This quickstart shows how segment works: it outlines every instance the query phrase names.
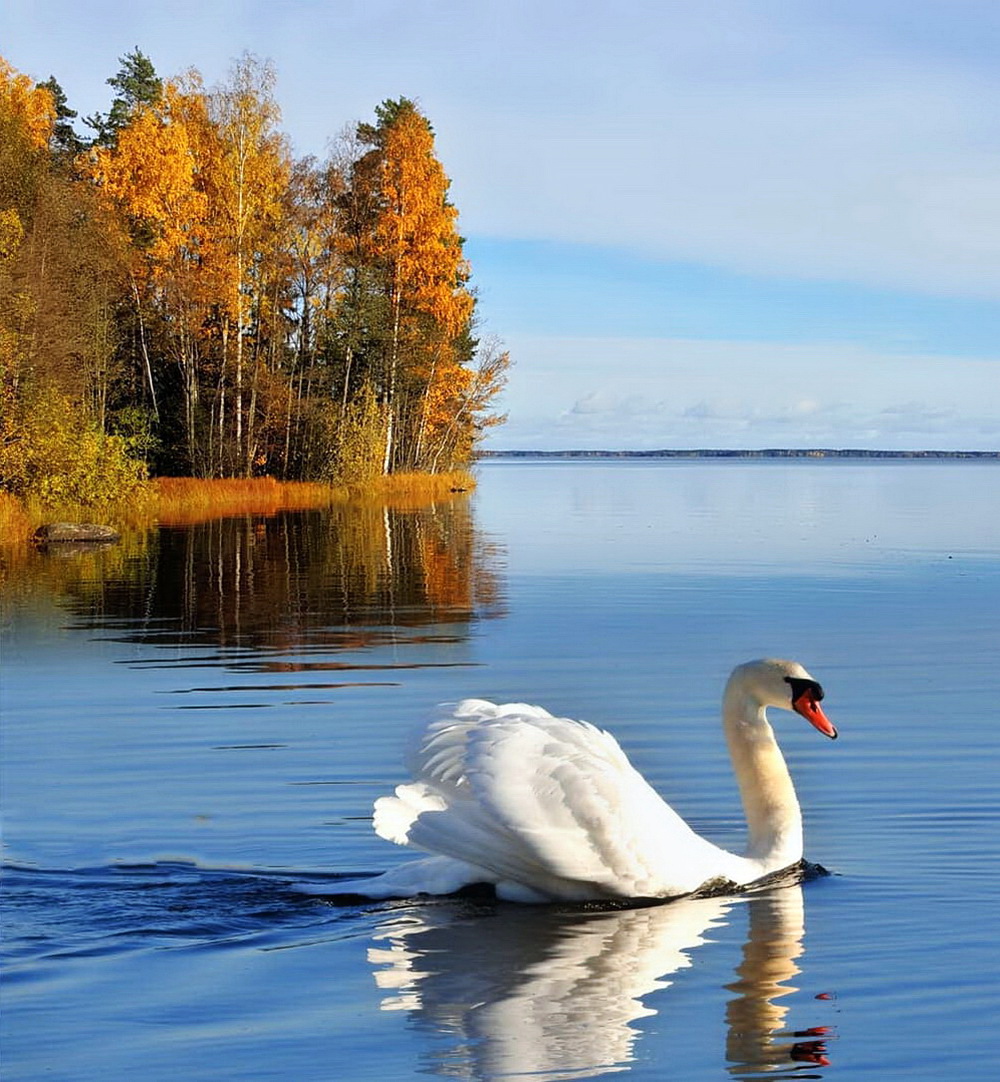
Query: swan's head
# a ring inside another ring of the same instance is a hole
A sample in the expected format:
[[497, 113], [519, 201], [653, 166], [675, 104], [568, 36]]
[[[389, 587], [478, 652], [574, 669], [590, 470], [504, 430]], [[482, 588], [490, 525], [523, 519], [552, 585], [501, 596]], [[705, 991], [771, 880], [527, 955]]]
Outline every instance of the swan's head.
[[837, 730], [827, 717], [819, 704], [824, 695], [821, 685], [797, 662], [779, 659], [762, 659], [744, 664], [735, 669], [730, 680], [730, 687], [738, 687], [740, 692], [751, 697], [762, 706], [771, 706], [796, 712], [806, 719], [822, 734], [832, 739], [837, 739]]

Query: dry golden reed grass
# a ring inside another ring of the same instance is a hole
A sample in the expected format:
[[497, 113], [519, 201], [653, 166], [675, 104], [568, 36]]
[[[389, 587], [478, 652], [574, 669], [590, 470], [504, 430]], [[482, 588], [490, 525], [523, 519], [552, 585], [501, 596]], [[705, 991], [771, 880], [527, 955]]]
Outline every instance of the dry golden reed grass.
[[280, 482], [272, 478], [234, 479], [161, 478], [153, 481], [152, 520], [169, 525], [191, 524], [214, 518], [246, 514], [273, 514], [279, 511], [327, 506], [335, 500], [335, 490], [326, 485], [306, 483]]
[[440, 474], [400, 474], [385, 476], [368, 483], [339, 486], [305, 482], [283, 482], [270, 478], [238, 479], [157, 478], [149, 483], [142, 497], [125, 503], [92, 508], [27, 504], [0, 489], [0, 543], [7, 547], [27, 544], [33, 531], [46, 520], [99, 521], [120, 527], [144, 529], [159, 523], [167, 525], [188, 525], [217, 518], [247, 514], [268, 515], [281, 511], [328, 507], [334, 504], [355, 501], [383, 503], [396, 507], [418, 507], [476, 487], [472, 475], [463, 471]]
[[20, 500], [8, 493], [0, 490], [0, 542], [7, 544], [27, 544], [28, 540], [33, 528], [32, 519], [27, 510]]

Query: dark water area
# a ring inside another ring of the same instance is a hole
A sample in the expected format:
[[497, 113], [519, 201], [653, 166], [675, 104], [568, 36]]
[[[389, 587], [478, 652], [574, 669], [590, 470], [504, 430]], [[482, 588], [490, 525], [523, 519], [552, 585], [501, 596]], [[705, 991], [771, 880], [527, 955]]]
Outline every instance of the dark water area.
[[[0, 1052], [4, 1079], [217, 1079], [599, 1078], [617, 1072], [643, 1079], [947, 1078], [987, 1076], [1000, 1001], [1000, 733], [1000, 468], [989, 462], [501, 462], [484, 464], [477, 493], [419, 511], [365, 507], [236, 519], [158, 532], [97, 553], [38, 554], [8, 577], [3, 593], [2, 790], [3, 833]], [[533, 702], [611, 729], [648, 779], [694, 827], [725, 847], [742, 846], [742, 815], [717, 718], [722, 685], [732, 664], [762, 655], [797, 657], [823, 682], [841, 738], [833, 744], [788, 717], [774, 718], [805, 813], [806, 854], [832, 874], [749, 893], [627, 908], [512, 905], [477, 899], [331, 902], [338, 878], [383, 870], [411, 855], [373, 836], [370, 803], [403, 779], [402, 746], [437, 704], [471, 695]]]

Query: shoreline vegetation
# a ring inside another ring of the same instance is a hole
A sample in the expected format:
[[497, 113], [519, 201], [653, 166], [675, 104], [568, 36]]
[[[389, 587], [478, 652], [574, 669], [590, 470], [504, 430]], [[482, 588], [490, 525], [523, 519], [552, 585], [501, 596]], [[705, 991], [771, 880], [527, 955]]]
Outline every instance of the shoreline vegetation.
[[931, 450], [821, 449], [770, 448], [766, 449], [712, 449], [596, 450], [579, 449], [573, 450], [483, 450], [478, 453], [479, 460], [536, 458], [553, 459], [577, 459], [581, 458], [616, 459], [630, 458], [651, 459], [862, 459], [1000, 460], [1000, 451]]
[[295, 157], [281, 126], [272, 64], [244, 53], [221, 84], [207, 87], [195, 70], [164, 80], [137, 47], [107, 82], [115, 94], [108, 112], [85, 118], [86, 137], [72, 126], [76, 114], [54, 76], [39, 84], [0, 58], [0, 487], [6, 519], [35, 518], [37, 508], [111, 508], [188, 515], [201, 503], [213, 514], [289, 501], [323, 502], [332, 491], [378, 493], [380, 499], [450, 488], [448, 474], [469, 468], [484, 432], [504, 419], [491, 409], [511, 361], [497, 340], [481, 335], [468, 261], [432, 125], [415, 102], [403, 97], [376, 105], [373, 119], [353, 125], [323, 159]]
[[32, 535], [40, 525], [57, 521], [98, 521], [125, 531], [144, 531], [160, 526], [194, 525], [212, 520], [243, 515], [270, 516], [282, 511], [321, 509], [348, 503], [375, 504], [398, 509], [420, 508], [474, 489], [476, 481], [468, 471], [458, 470], [435, 474], [403, 473], [388, 475], [373, 482], [336, 485], [311, 482], [282, 482], [273, 478], [229, 479], [160, 478], [147, 482], [127, 499], [97, 505], [66, 503], [50, 504], [37, 500], [23, 500], [0, 489], [0, 563], [15, 560], [17, 550], [27, 551], [33, 548]]

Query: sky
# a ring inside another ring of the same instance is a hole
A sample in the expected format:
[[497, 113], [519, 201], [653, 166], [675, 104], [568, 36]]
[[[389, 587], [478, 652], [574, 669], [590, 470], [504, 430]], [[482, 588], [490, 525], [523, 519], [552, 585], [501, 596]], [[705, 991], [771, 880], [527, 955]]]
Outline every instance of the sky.
[[372, 114], [379, 101], [404, 95], [416, 100], [433, 124], [478, 292], [482, 335], [501, 339], [515, 361], [502, 405], [510, 420], [489, 436], [492, 449], [854, 447], [1000, 450], [1000, 5], [993, 0], [452, 0], [186, 0], [122, 5], [118, 0], [0, 0], [0, 54], [38, 81], [54, 74], [81, 116], [108, 109], [120, 57], [138, 45], [164, 78], [197, 67], [208, 85], [223, 81], [234, 59], [247, 50], [274, 63], [278, 77], [276, 95], [295, 154], [324, 156], [333, 137]]

